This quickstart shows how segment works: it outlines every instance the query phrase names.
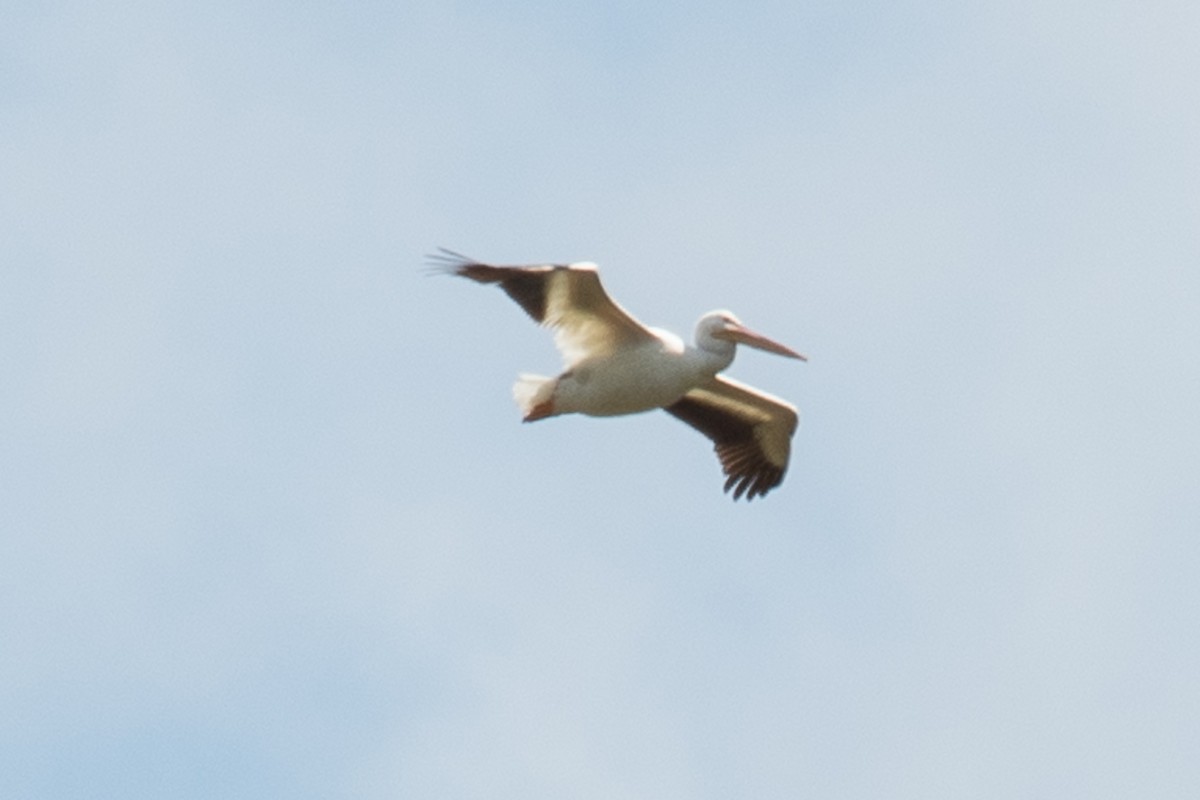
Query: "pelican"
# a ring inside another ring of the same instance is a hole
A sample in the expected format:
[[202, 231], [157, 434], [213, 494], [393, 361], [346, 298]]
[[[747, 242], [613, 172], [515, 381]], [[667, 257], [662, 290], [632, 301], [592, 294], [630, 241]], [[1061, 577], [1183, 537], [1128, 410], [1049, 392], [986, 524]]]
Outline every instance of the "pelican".
[[724, 489], [736, 499], [763, 496], [782, 482], [789, 461], [790, 441], [799, 421], [796, 406], [720, 374], [734, 359], [736, 342], [785, 357], [807, 361], [805, 356], [744, 326], [729, 310], [710, 311], [698, 320], [692, 347], [670, 332], [643, 325], [608, 296], [601, 284], [596, 265], [589, 262], [546, 265], [494, 266], [442, 248], [428, 259], [436, 271], [461, 276], [483, 284], [498, 284], [531, 318], [554, 331], [556, 345], [564, 359], [566, 371], [554, 378], [521, 373], [512, 391], [526, 423], [575, 412], [597, 417], [631, 414], [661, 408], [704, 434], [712, 441], [726, 478]]

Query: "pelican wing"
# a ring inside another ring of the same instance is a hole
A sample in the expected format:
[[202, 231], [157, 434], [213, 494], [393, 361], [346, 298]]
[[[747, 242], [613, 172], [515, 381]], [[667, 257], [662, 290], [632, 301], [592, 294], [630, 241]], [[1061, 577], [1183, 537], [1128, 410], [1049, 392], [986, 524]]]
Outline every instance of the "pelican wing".
[[797, 409], [787, 402], [734, 380], [718, 375], [706, 383], [690, 391], [665, 410], [698, 430], [712, 440], [726, 476], [725, 491], [733, 489], [735, 501], [745, 494], [748, 500], [763, 495], [781, 483], [788, 465], [791, 439], [798, 422]]
[[440, 254], [429, 257], [438, 269], [483, 283], [496, 283], [536, 321], [554, 330], [556, 344], [568, 366], [573, 366], [589, 357], [604, 356], [624, 347], [630, 347], [656, 340], [653, 334], [609, 297], [602, 286], [595, 265], [586, 263], [566, 265], [497, 266], [482, 263], [443, 248]]

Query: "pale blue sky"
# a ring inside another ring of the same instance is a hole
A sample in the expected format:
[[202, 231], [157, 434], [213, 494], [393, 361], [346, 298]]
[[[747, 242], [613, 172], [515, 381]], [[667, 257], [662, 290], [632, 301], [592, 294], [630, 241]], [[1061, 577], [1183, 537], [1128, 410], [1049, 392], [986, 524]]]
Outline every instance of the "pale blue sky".
[[[1200, 355], [1200, 13], [1194, 3], [1028, 1], [1009, 3], [289, 3], [29, 3], [8, 11], [0, 35], [0, 439], [0, 794], [6, 797], [571, 798], [1194, 798], [1200, 791], [1200, 589]], [[754, 504], [729, 502], [707, 441], [662, 413], [609, 421], [569, 417], [523, 427], [508, 392], [516, 373], [557, 367], [551, 340], [497, 290], [422, 275], [422, 256], [440, 244], [493, 261], [597, 260], [611, 292], [644, 321], [688, 334], [700, 313], [720, 306], [812, 357], [809, 365], [743, 352], [730, 374], [797, 402], [803, 415], [786, 484]]]

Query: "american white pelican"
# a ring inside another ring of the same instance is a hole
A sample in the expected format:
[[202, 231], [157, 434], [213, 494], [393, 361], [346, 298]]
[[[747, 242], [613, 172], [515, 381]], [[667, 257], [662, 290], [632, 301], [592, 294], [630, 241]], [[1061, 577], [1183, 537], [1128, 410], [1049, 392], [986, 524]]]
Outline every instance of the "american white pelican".
[[703, 315], [695, 328], [695, 346], [688, 346], [673, 333], [644, 326], [606, 295], [594, 264], [492, 266], [444, 249], [429, 260], [438, 271], [462, 276], [480, 283], [496, 283], [537, 322], [554, 330], [556, 345], [564, 357], [566, 370], [556, 378], [522, 374], [512, 390], [526, 423], [566, 413], [606, 416], [636, 413], [661, 408], [692, 426], [712, 440], [734, 498], [762, 496], [781, 483], [788, 465], [791, 438], [798, 423], [797, 409], [788, 402], [718, 374], [733, 362], [737, 342], [786, 357], [807, 360], [804, 356], [745, 327], [732, 313], [720, 309]]

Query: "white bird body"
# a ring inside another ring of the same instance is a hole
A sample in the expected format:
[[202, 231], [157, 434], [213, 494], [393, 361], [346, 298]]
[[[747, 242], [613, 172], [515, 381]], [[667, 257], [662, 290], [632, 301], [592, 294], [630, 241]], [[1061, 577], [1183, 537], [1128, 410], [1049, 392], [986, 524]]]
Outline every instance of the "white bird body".
[[689, 390], [711, 378], [723, 367], [719, 358], [685, 345], [680, 338], [669, 332], [651, 328], [654, 338], [638, 345], [580, 361], [554, 380], [554, 414], [580, 413], [592, 416], [614, 416], [650, 411], [670, 405], [685, 395]]
[[733, 362], [737, 342], [803, 361], [804, 356], [745, 327], [728, 311], [709, 312], [697, 322], [694, 345], [687, 345], [671, 332], [643, 326], [605, 294], [593, 263], [505, 267], [492, 266], [443, 250], [443, 255], [432, 257], [441, 269], [483, 283], [497, 283], [538, 322], [552, 328], [567, 369], [556, 378], [522, 374], [512, 390], [526, 423], [571, 412], [601, 417], [638, 413], [662, 408], [712, 438], [727, 477], [725, 489], [735, 488], [734, 497], [763, 495], [782, 481], [790, 455], [790, 440], [799, 419], [794, 405], [718, 374]]

